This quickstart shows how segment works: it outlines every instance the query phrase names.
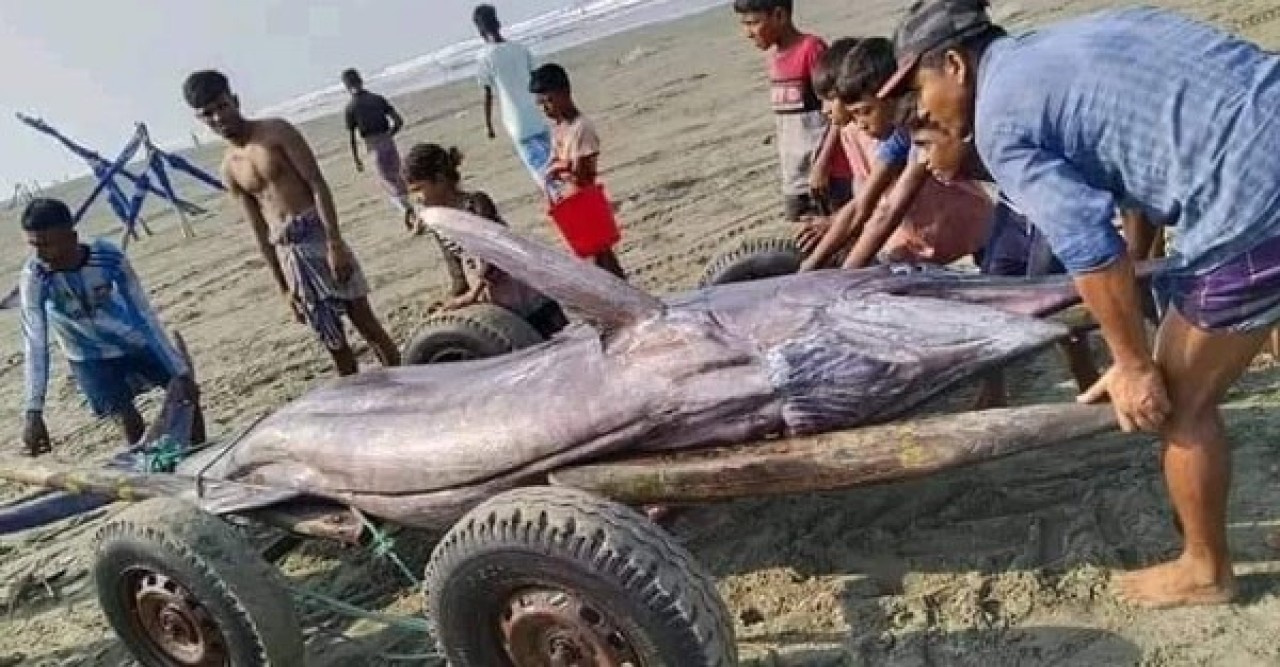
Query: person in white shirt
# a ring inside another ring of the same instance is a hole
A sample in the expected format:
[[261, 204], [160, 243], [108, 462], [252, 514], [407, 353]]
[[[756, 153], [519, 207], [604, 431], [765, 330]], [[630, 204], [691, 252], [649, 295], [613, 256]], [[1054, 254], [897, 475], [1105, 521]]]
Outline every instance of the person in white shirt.
[[496, 138], [493, 122], [493, 110], [495, 94], [501, 108], [501, 118], [520, 158], [539, 188], [545, 190], [547, 169], [551, 158], [551, 133], [528, 88], [534, 65], [532, 53], [523, 45], [504, 39], [495, 8], [491, 5], [484, 4], [474, 7], [473, 20], [485, 44], [478, 57], [476, 79], [485, 91], [484, 105], [486, 129], [490, 139]]

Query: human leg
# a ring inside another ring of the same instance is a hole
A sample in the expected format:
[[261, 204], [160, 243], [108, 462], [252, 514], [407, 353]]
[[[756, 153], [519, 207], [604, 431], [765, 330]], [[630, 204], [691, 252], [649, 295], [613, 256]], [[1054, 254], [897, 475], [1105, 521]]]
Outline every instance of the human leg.
[[627, 279], [626, 275], [613, 249], [609, 249], [594, 256], [593, 261], [599, 267], [608, 271], [623, 280]]
[[349, 308], [350, 302], [329, 298], [314, 302], [304, 304], [306, 322], [316, 337], [330, 354], [339, 377], [358, 373], [358, 362], [349, 344], [342, 318]]
[[1261, 346], [1267, 332], [1213, 333], [1194, 327], [1176, 309], [1168, 312], [1157, 336], [1155, 357], [1166, 383], [1172, 407], [1169, 419], [1160, 433], [1163, 443], [1163, 468], [1170, 499], [1183, 530], [1183, 551], [1175, 561], [1121, 575], [1118, 580], [1122, 598], [1152, 608], [1229, 602], [1235, 591], [1225, 527], [1227, 502], [1230, 480], [1230, 456], [1219, 405], [1229, 387], [1239, 378]]
[[354, 375], [358, 373], [359, 369], [358, 362], [352, 349], [348, 346], [344, 346], [339, 348], [329, 348], [328, 350], [334, 363], [335, 370], [339, 377]]
[[1170, 417], [1162, 429], [1162, 462], [1168, 489], [1183, 535], [1183, 552], [1175, 561], [1120, 577], [1121, 594], [1128, 600], [1147, 606], [1161, 607], [1229, 602], [1235, 590], [1224, 522], [1230, 481], [1230, 456], [1218, 403], [1248, 366], [1280, 318], [1280, 238], [1268, 240], [1205, 276], [1189, 278], [1166, 277], [1159, 286], [1170, 305], [1156, 338], [1155, 359], [1165, 379], [1171, 406]]
[[414, 223], [415, 216], [412, 204], [409, 199], [407, 185], [401, 173], [401, 159], [395, 139], [389, 134], [366, 138], [367, 147], [372, 156], [377, 174], [393, 205], [402, 216], [403, 224], [412, 232], [418, 228]]
[[542, 190], [546, 190], [546, 177], [552, 155], [551, 136], [549, 130], [534, 135], [520, 139], [516, 143], [516, 150], [523, 164], [538, 188]]
[[145, 434], [146, 426], [144, 419], [131, 400], [119, 413], [116, 418], [120, 426], [126, 442], [132, 445], [139, 443]]
[[375, 353], [384, 367], [392, 367], [401, 365], [400, 353], [398, 348], [373, 311], [367, 298], [359, 298], [348, 303], [347, 313], [353, 325], [361, 335], [374, 349]]
[[91, 410], [96, 417], [113, 419], [120, 427], [127, 446], [137, 444], [145, 434], [146, 425], [134, 402], [137, 397], [154, 388], [165, 388], [173, 377], [162, 362], [154, 355], [145, 350], [117, 358], [71, 362], [72, 372]]

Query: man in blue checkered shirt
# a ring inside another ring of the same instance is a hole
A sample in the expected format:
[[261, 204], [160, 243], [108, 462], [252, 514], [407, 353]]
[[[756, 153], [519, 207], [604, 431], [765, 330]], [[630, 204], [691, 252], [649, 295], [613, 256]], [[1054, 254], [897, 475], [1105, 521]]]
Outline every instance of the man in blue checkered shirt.
[[[1115, 364], [1081, 401], [1097, 401], [1109, 395], [1123, 429], [1158, 432], [1162, 438], [1165, 479], [1184, 534], [1183, 552], [1175, 561], [1119, 577], [1122, 597], [1152, 607], [1224, 603], [1234, 598], [1235, 584], [1224, 524], [1230, 477], [1229, 449], [1218, 405], [1280, 319], [1280, 58], [1250, 43], [1172, 12], [1143, 7], [1100, 12], [1013, 37], [989, 20], [986, 0], [920, 0], [911, 5], [894, 38], [900, 69], [880, 93], [884, 98], [915, 90], [920, 123], [939, 137], [936, 146], [970, 146], [1002, 192], [1045, 234], [1055, 254], [1074, 277], [1084, 301], [1100, 325]], [[1175, 228], [1168, 269], [1157, 276], [1157, 289], [1168, 306], [1153, 348], [1147, 344], [1134, 268], [1113, 222], [1117, 208], [1139, 212], [1148, 222]], [[930, 168], [944, 172], [959, 164], [958, 151], [925, 149]]]
[[31, 201], [22, 214], [21, 225], [34, 252], [24, 265], [20, 284], [22, 333], [25, 345], [26, 400], [23, 439], [29, 454], [36, 457], [51, 450], [43, 415], [49, 374], [49, 332], [54, 334], [67, 358], [78, 384], [95, 416], [118, 419], [129, 444], [136, 444], [144, 434], [145, 425], [133, 402], [138, 395], [153, 387], [167, 387], [174, 399], [196, 403], [197, 391], [189, 365], [169, 339], [153, 311], [127, 257], [113, 244], [99, 240], [89, 244], [80, 244], [70, 209], [62, 201], [41, 198]]

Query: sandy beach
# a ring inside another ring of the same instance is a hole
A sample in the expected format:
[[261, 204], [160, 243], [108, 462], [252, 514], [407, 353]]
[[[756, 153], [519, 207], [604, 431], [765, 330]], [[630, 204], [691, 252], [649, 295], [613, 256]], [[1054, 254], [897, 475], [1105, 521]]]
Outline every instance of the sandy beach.
[[[892, 486], [701, 507], [681, 516], [672, 529], [714, 573], [734, 616], [744, 664], [765, 666], [1108, 665], [1261, 667], [1280, 663], [1280, 553], [1263, 543], [1268, 532], [1280, 529], [1280, 368], [1264, 355], [1228, 398], [1226, 413], [1236, 452], [1229, 532], [1243, 591], [1237, 605], [1150, 613], [1119, 604], [1110, 592], [1109, 571], [1164, 559], [1177, 544], [1152, 438], [1108, 436]], [[781, 218], [778, 176], [762, 57], [740, 33], [731, 9], [723, 8], [672, 23], [645, 28], [555, 56], [570, 71], [580, 107], [596, 121], [603, 139], [602, 175], [625, 229], [620, 257], [637, 285], [659, 294], [692, 288], [709, 257], [734, 237]], [[212, 435], [231, 432], [294, 398], [331, 373], [329, 358], [279, 300], [247, 226], [219, 195], [180, 179], [183, 193], [212, 211], [193, 220], [199, 238], [183, 238], [175, 217], [155, 202], [147, 209], [154, 234], [128, 249], [163, 320], [184, 335], [196, 364]], [[130, 663], [97, 608], [87, 570], [87, 538], [113, 507], [82, 520], [0, 540], [0, 665], [118, 665]], [[368, 276], [374, 305], [399, 344], [407, 340], [432, 303], [443, 299], [446, 276], [432, 241], [408, 237], [370, 171], [355, 172], [340, 119], [331, 116], [303, 126], [337, 199], [342, 228]], [[487, 191], [517, 231], [560, 243], [506, 137], [485, 138], [479, 89], [465, 82], [392, 99], [407, 120], [400, 150], [420, 140], [458, 146], [466, 155], [464, 187]], [[395, 613], [412, 614], [420, 603], [390, 567], [360, 552], [309, 544], [285, 562], [293, 580]], [[423, 650], [417, 636], [365, 622], [338, 622], [308, 607], [313, 665], [404, 665], [387, 656]], [[55, 349], [47, 417], [59, 462], [104, 460], [118, 446], [113, 425], [92, 420]], [[889, 33], [902, 2], [883, 0], [809, 0], [799, 3], [798, 24], [827, 38]], [[1210, 20], [1274, 50], [1280, 48], [1280, 19], [1271, 0], [1181, 0], [1155, 3]], [[22, 410], [22, 348], [16, 311], [0, 311], [0, 433], [17, 446]], [[1019, 365], [1011, 384], [1017, 403], [1072, 399], [1073, 385], [1053, 352]], [[1018, 29], [1121, 3], [1097, 0], [997, 2], [996, 18]], [[14, 281], [26, 251], [12, 209], [0, 214], [0, 275]], [[428, 557], [432, 535], [402, 534], [399, 542], [416, 568]], [[119, 224], [101, 201], [85, 225], [91, 232], [115, 234]], [[53, 193], [80, 203], [93, 184], [78, 181]], [[193, 155], [199, 163], [215, 168], [221, 147], [208, 145]], [[0, 484], [0, 502], [31, 490]], [[361, 340], [358, 350], [364, 366], [378, 363]], [[173, 105], [183, 104], [175, 80]]]

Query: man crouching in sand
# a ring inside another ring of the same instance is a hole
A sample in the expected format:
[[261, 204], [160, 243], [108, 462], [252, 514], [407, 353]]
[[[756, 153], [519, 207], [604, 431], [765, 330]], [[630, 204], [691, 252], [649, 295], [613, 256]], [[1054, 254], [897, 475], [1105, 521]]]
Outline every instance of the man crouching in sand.
[[190, 74], [184, 85], [184, 97], [202, 122], [230, 143], [221, 166], [222, 180], [248, 220], [277, 285], [299, 322], [308, 324], [333, 357], [339, 375], [356, 374], [359, 366], [346, 337], [342, 316], [346, 315], [375, 351], [384, 366], [397, 366], [400, 362], [398, 350], [370, 307], [367, 296], [369, 290], [358, 262], [341, 237], [332, 195], [309, 145], [298, 130], [284, 119], [246, 119], [240, 112], [238, 98], [232, 94], [227, 78], [219, 71], [205, 70]]

